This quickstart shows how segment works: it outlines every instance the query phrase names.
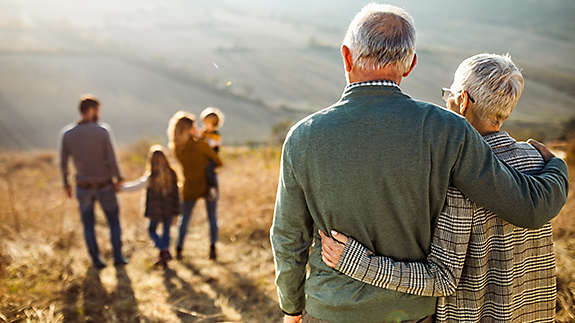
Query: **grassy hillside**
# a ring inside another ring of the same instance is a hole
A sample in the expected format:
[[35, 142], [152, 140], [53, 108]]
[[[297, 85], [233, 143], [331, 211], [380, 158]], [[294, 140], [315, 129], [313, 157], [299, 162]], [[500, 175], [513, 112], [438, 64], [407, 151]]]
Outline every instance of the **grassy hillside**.
[[[152, 266], [156, 254], [147, 236], [147, 222], [142, 214], [140, 193], [120, 194], [121, 216], [124, 232], [125, 252], [132, 262], [124, 268], [109, 267], [99, 272], [92, 270], [86, 254], [75, 200], [65, 200], [60, 189], [60, 181], [53, 152], [19, 153], [0, 153], [0, 278], [0, 321], [81, 322], [132, 322], [276, 322], [280, 317], [273, 281], [274, 269], [268, 236], [273, 210], [279, 163], [279, 150], [275, 148], [230, 148], [224, 150], [225, 165], [221, 174], [222, 195], [220, 207], [221, 242], [219, 260], [215, 263], [208, 260], [208, 230], [202, 203], [198, 205], [193, 217], [185, 251], [186, 259], [181, 262], [172, 262], [168, 271], [157, 269]], [[568, 204], [554, 222], [558, 275], [558, 322], [573, 322], [575, 318], [575, 230], [575, 199], [572, 191]], [[137, 178], [144, 168], [147, 144], [143, 143], [124, 150], [121, 156], [121, 165], [128, 178]], [[98, 212], [97, 231], [103, 255], [109, 264], [111, 256], [107, 228], [102, 214]], [[575, 160], [575, 141], [571, 148], [570, 162]]]
[[[278, 149], [235, 149], [224, 154], [227, 164], [220, 178], [223, 184], [220, 216], [221, 238], [218, 262], [208, 261], [209, 234], [202, 202], [193, 217], [185, 251], [186, 260], [172, 263], [169, 270], [159, 270], [152, 265], [157, 255], [147, 235], [147, 221], [142, 214], [140, 193], [127, 193], [120, 196], [121, 215], [125, 252], [132, 262], [124, 268], [116, 269], [111, 266], [99, 272], [92, 270], [86, 253], [75, 201], [63, 199], [53, 153], [3, 153], [0, 157], [0, 167], [3, 171], [0, 203], [0, 322], [29, 319], [42, 322], [175, 322], [271, 322], [282, 316], [278, 310], [273, 282], [273, 263], [267, 236], [275, 194], [278, 166]], [[122, 165], [127, 177], [132, 178], [139, 176], [144, 168], [145, 146], [135, 148], [122, 154]], [[102, 214], [98, 213], [97, 232], [103, 257], [110, 263], [111, 258], [107, 227]], [[171, 238], [176, 238], [174, 226]]]

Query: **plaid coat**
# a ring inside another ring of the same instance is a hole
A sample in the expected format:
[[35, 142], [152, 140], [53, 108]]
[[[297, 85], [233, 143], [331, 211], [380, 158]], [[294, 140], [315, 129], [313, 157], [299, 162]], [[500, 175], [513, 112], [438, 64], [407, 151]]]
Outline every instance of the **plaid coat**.
[[[555, 263], [551, 225], [547, 223], [539, 229], [524, 229], [513, 225], [499, 218], [494, 214], [469, 200], [457, 188], [450, 188], [447, 195], [446, 202], [436, 225], [430, 254], [424, 262], [403, 262], [375, 255], [354, 239], [349, 240], [337, 265], [336, 269], [347, 275], [366, 283], [380, 287], [418, 295], [439, 296], [436, 315], [436, 322], [554, 322], [556, 292]], [[529, 144], [517, 142], [505, 132], [486, 135], [485, 139], [499, 158], [523, 173], [537, 172], [543, 168], [544, 162], [539, 153]]]

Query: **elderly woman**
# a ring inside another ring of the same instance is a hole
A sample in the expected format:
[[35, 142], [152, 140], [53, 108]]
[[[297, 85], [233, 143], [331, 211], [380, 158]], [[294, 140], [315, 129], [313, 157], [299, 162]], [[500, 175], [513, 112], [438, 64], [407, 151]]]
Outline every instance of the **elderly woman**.
[[177, 259], [182, 259], [182, 251], [193, 209], [198, 199], [204, 198], [206, 205], [206, 212], [208, 217], [210, 228], [210, 244], [209, 259], [216, 260], [216, 244], [218, 237], [217, 210], [217, 200], [208, 199], [208, 188], [206, 176], [206, 169], [211, 162], [217, 167], [222, 166], [222, 162], [218, 156], [208, 144], [202, 141], [198, 140], [199, 134], [194, 115], [181, 111], [171, 118], [168, 130], [168, 135], [170, 139], [170, 147], [173, 151], [183, 170], [184, 180], [182, 201], [182, 217], [179, 228], [179, 232], [176, 249], [176, 255]]
[[[322, 231], [322, 258], [327, 265], [353, 278], [378, 287], [424, 296], [441, 296], [437, 304], [436, 320], [440, 322], [477, 322], [481, 321], [510, 322], [554, 322], [556, 292], [554, 255], [551, 225], [547, 223], [541, 228], [520, 228], [500, 219], [496, 215], [467, 199], [456, 188], [451, 188], [447, 195], [445, 205], [437, 221], [432, 244], [428, 257], [420, 262], [406, 262], [376, 255], [355, 240], [335, 231], [328, 238]], [[464, 117], [484, 138], [499, 158], [523, 173], [537, 172], [544, 167], [544, 160], [539, 152], [530, 144], [518, 142], [500, 128], [511, 113], [523, 90], [524, 81], [521, 73], [508, 55], [479, 54], [464, 60], [457, 69], [451, 88], [441, 90], [448, 109]]]

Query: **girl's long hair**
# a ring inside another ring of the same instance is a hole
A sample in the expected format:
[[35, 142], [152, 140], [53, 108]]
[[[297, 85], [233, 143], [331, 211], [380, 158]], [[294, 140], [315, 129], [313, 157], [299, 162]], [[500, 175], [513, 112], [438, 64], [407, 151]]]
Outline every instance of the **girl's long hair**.
[[177, 184], [177, 177], [175, 172], [172, 168], [162, 146], [156, 145], [151, 147], [149, 156], [149, 169], [148, 167], [149, 179], [148, 188], [154, 192], [158, 192], [165, 196], [171, 193], [175, 183]]
[[195, 120], [195, 116], [193, 114], [183, 111], [177, 111], [172, 117], [169, 122], [167, 133], [169, 140], [169, 148], [177, 155], [182, 149], [192, 136], [191, 131], [194, 125]]

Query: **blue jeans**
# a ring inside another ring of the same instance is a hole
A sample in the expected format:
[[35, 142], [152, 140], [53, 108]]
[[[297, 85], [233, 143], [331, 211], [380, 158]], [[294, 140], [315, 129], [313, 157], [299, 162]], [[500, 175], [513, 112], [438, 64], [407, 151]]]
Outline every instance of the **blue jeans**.
[[[162, 250], [168, 250], [170, 243], [170, 228], [173, 219], [169, 218], [162, 221], [152, 220], [151, 218], [148, 231], [150, 236], [154, 243], [157, 249]], [[159, 236], [156, 231], [157, 231], [158, 224], [162, 222], [163, 228], [162, 236]]]
[[[193, 209], [197, 201], [198, 200], [184, 201], [182, 205], [182, 216], [180, 221], [179, 230], [179, 234], [177, 244], [177, 248], [179, 249], [183, 248], [185, 237], [187, 233], [189, 221], [190, 221]], [[210, 228], [210, 236], [211, 246], [215, 246], [218, 239], [217, 209], [217, 200], [211, 200], [205, 199], [207, 215], [208, 217]]]
[[76, 187], [76, 196], [78, 200], [85, 240], [89, 254], [94, 262], [99, 261], [99, 250], [96, 238], [95, 229], [95, 219], [94, 212], [95, 202], [98, 201], [105, 214], [110, 231], [110, 239], [112, 244], [114, 257], [115, 261], [121, 261], [123, 257], [122, 253], [121, 228], [119, 218], [119, 208], [114, 187], [110, 185], [106, 187], [98, 189], [87, 189]]
[[218, 188], [218, 181], [216, 171], [215, 172], [216, 167], [215, 163], [211, 160], [206, 168], [207, 184], [209, 189], [213, 187]]

